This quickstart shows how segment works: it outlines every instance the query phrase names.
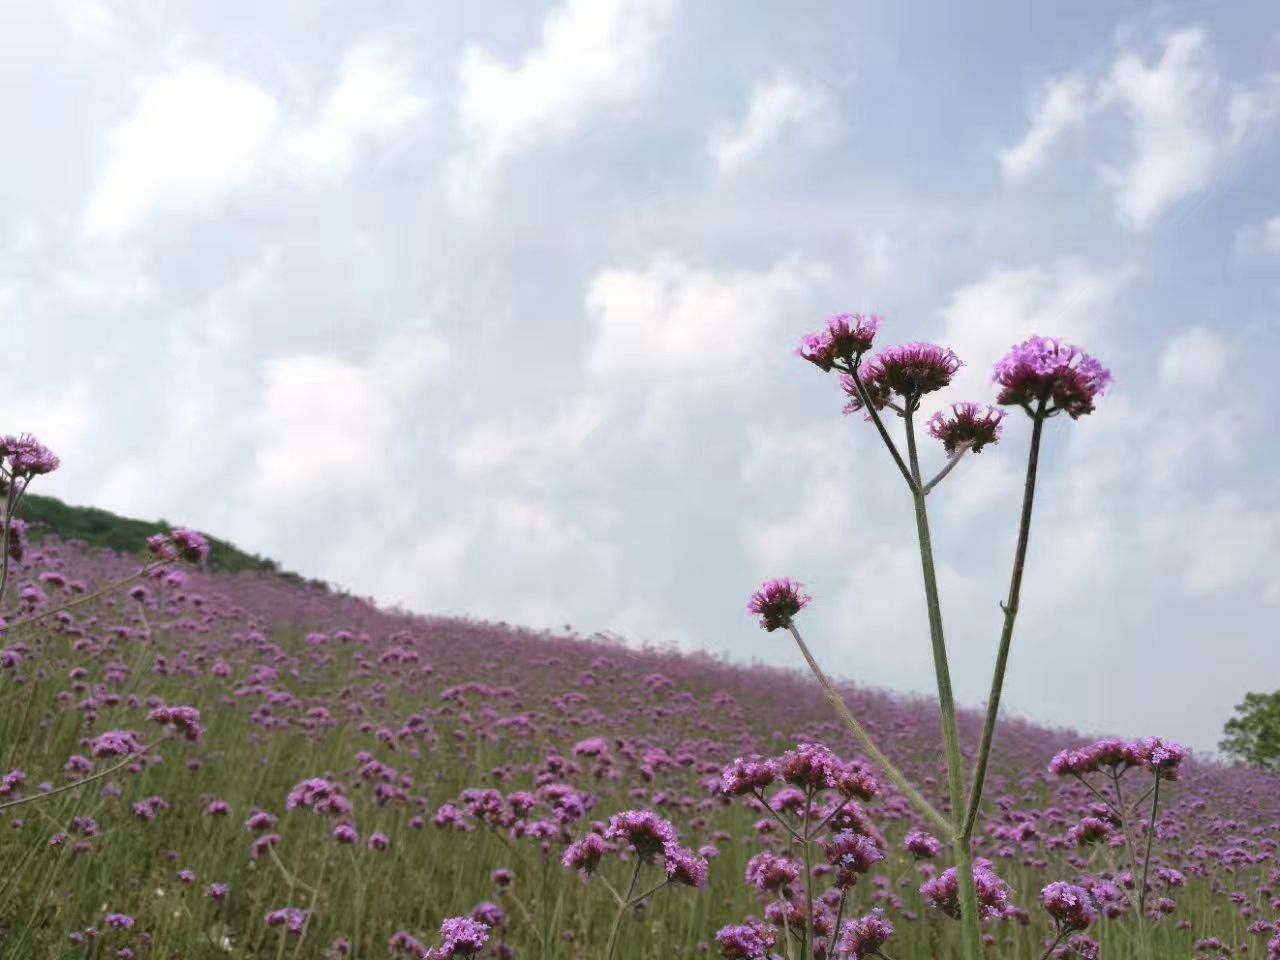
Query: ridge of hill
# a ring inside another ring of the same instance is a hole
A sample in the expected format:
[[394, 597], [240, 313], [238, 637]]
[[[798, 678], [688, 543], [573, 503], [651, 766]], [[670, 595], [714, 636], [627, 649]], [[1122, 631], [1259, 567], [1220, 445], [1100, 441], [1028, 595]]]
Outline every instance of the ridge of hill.
[[[28, 535], [37, 543], [52, 534], [62, 541], [81, 541], [88, 546], [106, 549], [129, 555], [141, 555], [147, 538], [157, 533], [169, 533], [176, 525], [164, 519], [151, 521], [121, 516], [101, 508], [68, 504], [56, 497], [32, 493], [23, 497], [17, 512], [18, 517], [29, 524]], [[331, 587], [326, 582], [282, 569], [275, 560], [245, 551], [225, 540], [200, 531], [209, 544], [208, 567], [211, 571], [227, 573], [260, 573], [272, 575], [289, 582], [329, 591]]]

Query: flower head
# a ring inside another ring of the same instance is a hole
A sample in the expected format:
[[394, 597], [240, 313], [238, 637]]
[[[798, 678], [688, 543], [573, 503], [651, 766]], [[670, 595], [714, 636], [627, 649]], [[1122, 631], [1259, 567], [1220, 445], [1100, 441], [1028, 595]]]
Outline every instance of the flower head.
[[706, 887], [708, 867], [706, 860], [686, 848], [672, 845], [664, 854], [664, 868], [667, 876], [672, 882], [696, 888]]
[[962, 363], [952, 350], [925, 341], [887, 347], [865, 364], [866, 374], [859, 374], [865, 383], [869, 380], [882, 385], [881, 389], [897, 394], [905, 400], [910, 401], [948, 386]]
[[[990, 861], [979, 859], [974, 863], [973, 874], [981, 918], [998, 916], [1008, 903], [1009, 889], [994, 872]], [[958, 876], [956, 868], [952, 867], [923, 883], [919, 889], [920, 894], [935, 908], [956, 919], [960, 918], [960, 906], [958, 894]]]
[[1005, 412], [994, 407], [968, 402], [952, 404], [950, 412], [938, 411], [928, 421], [929, 434], [942, 442], [946, 453], [950, 456], [963, 447], [978, 453], [987, 445], [998, 443]]
[[761, 617], [761, 627], [769, 632], [789, 626], [794, 616], [813, 599], [809, 596], [801, 593], [801, 584], [788, 578], [768, 580], [753, 594], [747, 606], [748, 612]]
[[728, 960], [765, 960], [776, 941], [776, 935], [773, 929], [762, 923], [756, 922], [748, 924], [724, 926], [716, 933], [716, 943], [722, 957]]
[[837, 359], [851, 362], [870, 348], [879, 324], [879, 318], [873, 315], [869, 316], [858, 314], [836, 314], [829, 318], [826, 331], [815, 334], [805, 335], [796, 353], [825, 371], [830, 371]]
[[489, 928], [486, 924], [468, 917], [457, 917], [444, 920], [440, 928], [441, 952], [444, 957], [469, 956], [479, 952], [489, 939]]
[[168, 727], [192, 742], [199, 742], [204, 734], [200, 712], [196, 708], [188, 706], [159, 707], [151, 711], [148, 718], [154, 722]]
[[919, 830], [913, 830], [906, 835], [903, 841], [903, 848], [912, 854], [917, 860], [926, 859], [931, 859], [938, 856], [944, 848], [942, 842], [926, 832]]
[[0, 438], [0, 460], [7, 458], [9, 469], [13, 477], [29, 477], [50, 473], [59, 468], [60, 462], [58, 457], [28, 432], [17, 436], [9, 435]]
[[1142, 739], [1136, 745], [1145, 765], [1159, 778], [1170, 780], [1177, 780], [1178, 770], [1187, 754], [1186, 748], [1179, 744], [1156, 737]]
[[198, 532], [184, 528], [178, 528], [172, 532], [172, 541], [178, 555], [183, 560], [190, 563], [201, 563], [208, 553], [208, 544], [205, 538]]
[[1015, 346], [995, 365], [993, 380], [1002, 387], [996, 401], [1003, 405], [1021, 405], [1030, 410], [1032, 404], [1046, 403], [1046, 413], [1065, 412], [1073, 419], [1093, 412], [1095, 399], [1104, 392], [1113, 379], [1109, 371], [1096, 360], [1076, 347], [1057, 338], [1034, 336]]
[[868, 957], [882, 956], [880, 949], [894, 935], [894, 927], [883, 915], [881, 911], [877, 910], [863, 917], [846, 922], [842, 929], [841, 939], [838, 946], [839, 955], [850, 960], [861, 960]]
[[1055, 921], [1061, 931], [1083, 931], [1096, 919], [1097, 913], [1088, 891], [1082, 887], [1059, 881], [1048, 885], [1041, 891], [1041, 905]]
[[663, 853], [678, 842], [678, 836], [674, 827], [669, 821], [647, 810], [631, 810], [611, 816], [604, 834], [605, 839], [626, 842], [644, 859]]
[[590, 833], [568, 846], [561, 862], [565, 868], [579, 871], [585, 877], [589, 877], [596, 869], [609, 848], [605, 840], [597, 834]]
[[732, 796], [741, 796], [760, 791], [773, 784], [778, 779], [778, 769], [776, 761], [755, 756], [746, 758], [738, 758], [722, 773], [721, 786], [724, 792]]

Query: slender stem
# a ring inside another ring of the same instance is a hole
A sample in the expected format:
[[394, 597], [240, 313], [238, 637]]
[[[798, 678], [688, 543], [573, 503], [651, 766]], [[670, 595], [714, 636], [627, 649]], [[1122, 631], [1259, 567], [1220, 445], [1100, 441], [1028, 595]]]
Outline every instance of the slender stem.
[[789, 629], [807, 663], [820, 684], [828, 701], [841, 719], [858, 740], [869, 757], [914, 806], [939, 829], [950, 835], [955, 826], [927, 800], [909, 781], [897, 766], [878, 748], [865, 729], [854, 717], [829, 679], [817, 663], [792, 622]]
[[1147, 894], [1147, 881], [1154, 835], [1154, 828], [1158, 803], [1161, 778], [1157, 772], [1151, 806], [1151, 810], [1147, 834], [1139, 897], [1139, 906], [1140, 922], [1145, 922], [1145, 905]]
[[847, 903], [848, 895], [848, 888], [841, 889], [841, 895], [831, 935], [828, 940], [828, 955], [832, 954], [831, 945], [838, 942], [843, 915]]
[[932, 480], [922, 486], [922, 494], [928, 495], [957, 465], [970, 448], [970, 444], [964, 444], [959, 448], [955, 454], [948, 459], [947, 463]]
[[3, 565], [0, 571], [0, 605], [2, 605], [9, 574], [10, 553], [9, 548], [13, 515], [16, 504], [16, 496], [17, 478], [7, 473], [8, 486], [4, 519], [3, 542]]
[[874, 404], [870, 402], [870, 397], [858, 374], [858, 364], [853, 364], [849, 371], [860, 399], [908, 486], [914, 492], [919, 489], [919, 481], [917, 476], [913, 478], [888, 432]]
[[116, 764], [104, 770], [83, 779], [43, 793], [39, 793], [0, 804], [0, 811], [28, 803], [46, 799], [65, 792], [77, 789], [104, 778], [136, 761], [139, 757], [143, 756], [168, 737], [166, 733], [139, 752], [130, 755]]
[[802, 851], [805, 874], [805, 893], [806, 903], [805, 926], [805, 941], [801, 952], [802, 960], [805, 956], [814, 957], [813, 886], [812, 864], [809, 831], [813, 794], [812, 790], [806, 790], [801, 840]]
[[1120, 830], [1125, 837], [1131, 864], [1131, 869], [1136, 879], [1137, 871], [1137, 863], [1136, 859], [1137, 853], [1128, 835], [1128, 821], [1120, 783], [1120, 775], [1113, 767], [1111, 773], [1117, 800], [1117, 814], [1120, 820]]
[[788, 831], [792, 838], [798, 842], [801, 838], [800, 834], [777, 813], [771, 806], [765, 798], [762, 791], [756, 791], [752, 793], [761, 803], [768, 812], [781, 826]]
[[606, 960], [612, 960], [617, 944], [621, 923], [635, 889], [643, 863], [642, 859], [637, 859], [636, 866], [631, 878], [627, 891], [620, 904], [614, 919], [607, 947]]
[[628, 900], [626, 906], [636, 906], [663, 889], [671, 883], [671, 880], [668, 878], [641, 894], [635, 896]]
[[1047, 960], [1053, 952], [1063, 941], [1066, 938], [1068, 931], [1062, 929], [1058, 934], [1054, 940], [1041, 956], [1040, 960]]
[[1020, 523], [1007, 601], [1002, 605], [1004, 619], [987, 707], [982, 737], [973, 773], [968, 806], [964, 814], [963, 836], [967, 839], [972, 837], [986, 775], [1018, 606], [1029, 538], [1036, 479], [1046, 400], [1042, 397], [1034, 415]]
[[913, 482], [913, 497], [936, 680], [947, 763], [948, 789], [953, 822], [947, 829], [958, 859], [957, 871], [963, 933], [962, 947], [967, 960], [977, 960], [981, 955], [981, 932], [976, 893], [970, 838], [958, 829], [964, 814], [963, 756], [960, 750], [957, 725], [941, 613], [941, 608], [929, 528], [925, 496], [920, 485], [919, 462], [913, 422], [915, 402], [908, 402], [904, 414], [908, 452]]
[[152, 563], [149, 559], [140, 570], [128, 576], [115, 581], [92, 593], [81, 596], [62, 605], [22, 619], [10, 622], [7, 626], [10, 630], [37, 622], [55, 614], [106, 595], [140, 578], [153, 569]]

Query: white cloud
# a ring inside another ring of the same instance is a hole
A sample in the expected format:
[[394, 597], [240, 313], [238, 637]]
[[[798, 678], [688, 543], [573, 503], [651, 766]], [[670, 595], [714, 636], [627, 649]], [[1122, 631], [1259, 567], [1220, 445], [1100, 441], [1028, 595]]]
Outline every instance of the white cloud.
[[508, 66], [477, 45], [466, 48], [461, 68], [460, 122], [466, 145], [452, 169], [454, 198], [461, 203], [473, 202], [483, 193], [496, 168], [513, 155], [541, 143], [563, 140], [605, 110], [647, 94], [658, 77], [659, 47], [672, 19], [676, 0], [568, 0], [544, 19], [539, 44], [516, 66]]
[[763, 271], [715, 271], [671, 258], [659, 258], [644, 268], [610, 268], [598, 272], [589, 283], [585, 305], [595, 331], [585, 362], [588, 375], [597, 382], [615, 389], [638, 383], [647, 394], [641, 432], [650, 436], [677, 422], [683, 400], [713, 390], [726, 391], [750, 382], [765, 358], [774, 356], [776, 327], [786, 318], [805, 315], [806, 300], [831, 277], [827, 265], [792, 256]]
[[551, 418], [488, 419], [470, 427], [450, 452], [449, 459], [458, 476], [465, 479], [477, 479], [501, 475], [504, 484], [516, 478], [535, 484], [546, 482], [554, 470], [567, 467], [577, 467], [589, 460], [583, 453], [609, 417], [609, 398], [599, 395], [586, 395], [574, 398], [559, 408]]
[[[794, 424], [759, 426], [749, 429], [742, 471], [743, 491], [775, 516], [759, 517], [755, 508], [745, 510], [740, 532], [753, 573], [764, 579], [779, 570], [798, 569], [809, 557], [841, 557], [850, 549], [856, 514], [855, 495], [858, 491], [853, 445], [849, 443], [848, 424], [839, 419], [811, 428], [797, 428]], [[786, 501], [795, 505], [792, 511], [776, 515], [777, 491], [789, 491]]]
[[1217, 383], [1225, 369], [1228, 353], [1227, 344], [1220, 336], [1201, 326], [1197, 326], [1179, 333], [1170, 340], [1161, 355], [1159, 374], [1162, 383], [1169, 386], [1211, 387]]
[[1124, 167], [1105, 173], [1116, 192], [1120, 213], [1136, 229], [1142, 230], [1182, 197], [1207, 185], [1220, 153], [1211, 111], [1221, 82], [1209, 59], [1207, 39], [1202, 30], [1192, 28], [1164, 37], [1161, 58], [1150, 67], [1136, 54], [1128, 52], [1117, 61], [1100, 92], [1103, 105], [1114, 101], [1124, 107], [1131, 119], [1132, 153]]
[[431, 335], [410, 341], [390, 343], [364, 364], [328, 355], [297, 355], [272, 360], [265, 366], [263, 400], [258, 414], [254, 494], [266, 503], [300, 509], [314, 507], [326, 494], [383, 484], [385, 474], [406, 457], [408, 447], [407, 424], [419, 414], [415, 405], [435, 381], [448, 353], [445, 342]]
[[1152, 61], [1131, 49], [1121, 53], [1106, 76], [1093, 81], [1078, 73], [1049, 82], [1022, 141], [998, 154], [1007, 181], [1023, 181], [1044, 167], [1054, 146], [1070, 131], [1118, 109], [1128, 117], [1128, 150], [1123, 157], [1105, 159], [1098, 164], [1103, 185], [1114, 195], [1118, 216], [1134, 231], [1144, 231], [1179, 201], [1208, 187], [1253, 135], [1280, 116], [1280, 74], [1268, 74], [1252, 87], [1239, 87], [1224, 99], [1224, 82], [1212, 59], [1207, 33], [1196, 26], [1162, 36], [1160, 54]]
[[1030, 129], [1017, 144], [998, 153], [1005, 180], [1016, 182], [1024, 180], [1045, 164], [1052, 149], [1066, 133], [1083, 125], [1089, 109], [1088, 85], [1081, 76], [1075, 74], [1049, 81], [1040, 95], [1038, 104], [1032, 113]]
[[1260, 225], [1242, 228], [1236, 236], [1236, 249], [1243, 255], [1263, 255], [1280, 257], [1280, 213], [1270, 218]]
[[745, 113], [737, 123], [725, 123], [714, 128], [708, 137], [707, 150], [720, 175], [731, 175], [758, 158], [786, 135], [798, 131], [813, 131], [819, 127], [826, 104], [826, 94], [816, 85], [785, 75], [779, 75], [753, 86]]
[[339, 179], [351, 170], [362, 142], [382, 141], [398, 133], [424, 109], [426, 102], [412, 90], [407, 72], [393, 61], [386, 49], [378, 45], [364, 44], [351, 49], [341, 64], [338, 80], [313, 125], [292, 135], [284, 146], [285, 157], [308, 179], [321, 181]]
[[212, 64], [193, 63], [150, 82], [129, 117], [112, 132], [110, 158], [84, 214], [82, 227], [88, 236], [110, 238], [125, 235], [154, 213], [174, 210], [197, 211], [213, 207], [230, 192], [253, 179], [268, 151], [280, 111], [274, 98], [253, 83]]

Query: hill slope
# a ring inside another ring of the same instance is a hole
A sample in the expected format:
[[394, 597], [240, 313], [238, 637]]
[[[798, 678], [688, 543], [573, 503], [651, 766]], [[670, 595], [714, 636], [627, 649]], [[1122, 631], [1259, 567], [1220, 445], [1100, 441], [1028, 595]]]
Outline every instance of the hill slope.
[[[103, 509], [70, 505], [55, 497], [35, 494], [25, 495], [16, 513], [30, 524], [29, 532], [32, 539], [39, 542], [51, 533], [64, 541], [79, 540], [92, 547], [99, 547], [125, 554], [140, 554], [147, 537], [157, 533], [168, 533], [175, 525], [165, 520], [149, 521], [124, 517]], [[281, 570], [276, 561], [257, 554], [249, 554], [230, 543], [201, 531], [209, 543], [209, 570], [228, 573], [254, 572], [274, 574], [288, 581], [329, 588], [322, 581], [308, 580], [297, 573]]]

